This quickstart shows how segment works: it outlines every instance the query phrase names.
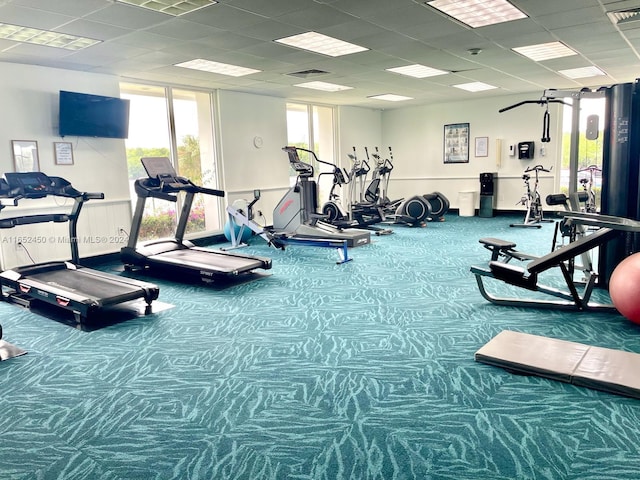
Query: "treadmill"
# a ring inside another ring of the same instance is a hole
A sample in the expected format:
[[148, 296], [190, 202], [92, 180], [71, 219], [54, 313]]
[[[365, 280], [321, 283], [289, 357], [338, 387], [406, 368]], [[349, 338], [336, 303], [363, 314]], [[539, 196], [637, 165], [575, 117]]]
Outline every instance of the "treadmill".
[[[184, 177], [178, 177], [168, 157], [146, 157], [140, 159], [149, 177], [136, 180], [134, 184], [137, 200], [128, 243], [121, 251], [121, 259], [127, 270], [141, 270], [169, 275], [171, 279], [192, 281], [197, 280], [209, 283], [252, 273], [258, 269], [270, 269], [272, 265], [271, 259], [255, 256], [244, 255], [232, 252], [197, 247], [192, 243], [184, 239], [185, 232], [194, 197], [197, 193], [224, 197], [224, 191], [200, 187]], [[177, 202], [179, 192], [185, 192], [182, 208], [179, 216], [174, 238], [154, 240], [138, 244], [139, 235], [147, 199], [154, 198]]]
[[70, 198], [75, 201], [70, 213], [37, 214], [0, 219], [0, 230], [25, 225], [52, 222], [58, 223], [67, 222], [69, 227], [69, 242], [71, 250], [71, 261], [55, 261], [17, 267], [0, 272], [0, 284], [3, 300], [28, 308], [41, 304], [47, 304], [72, 313], [77, 327], [83, 330], [96, 315], [106, 309], [141, 299], [146, 303], [144, 314], [151, 314], [151, 303], [158, 298], [159, 288], [155, 285], [79, 266], [77, 223], [83, 205], [86, 201], [105, 198], [103, 193], [79, 192], [66, 180], [60, 177], [50, 177], [41, 172], [5, 173], [6, 180], [0, 179], [0, 210], [8, 206], [17, 206], [21, 199], [42, 199], [48, 196]]

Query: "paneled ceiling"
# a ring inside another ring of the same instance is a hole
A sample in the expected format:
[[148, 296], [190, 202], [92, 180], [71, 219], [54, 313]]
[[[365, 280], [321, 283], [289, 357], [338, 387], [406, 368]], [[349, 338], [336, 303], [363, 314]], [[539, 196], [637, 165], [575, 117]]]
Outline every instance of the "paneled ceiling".
[[[177, 17], [109, 0], [0, 0], [0, 22], [88, 37], [102, 42], [82, 50], [73, 51], [0, 39], [0, 61], [117, 75], [125, 80], [247, 92], [307, 102], [362, 106], [385, 109], [528, 92], [538, 98], [545, 88], [578, 89], [633, 81], [640, 76], [640, 22], [632, 18], [617, 24], [607, 12], [640, 9], [640, 0], [510, 0], [529, 18], [473, 29], [462, 25], [416, 0], [226, 0]], [[311, 30], [366, 47], [367, 51], [334, 58], [275, 43], [275, 39]], [[536, 63], [510, 50], [517, 46], [561, 41], [579, 54]], [[173, 65], [198, 58], [262, 70], [239, 78], [195, 71]], [[384, 69], [417, 63], [453, 73], [416, 80]], [[574, 80], [557, 73], [559, 69], [596, 66], [608, 75]], [[353, 87], [349, 90], [331, 93], [294, 86], [302, 82], [315, 80]], [[476, 81], [492, 84], [499, 88], [474, 94], [451, 86]], [[390, 93], [414, 98], [403, 102], [387, 102], [367, 97]], [[303, 78], [289, 74], [309, 70], [327, 72]], [[474, 56], [470, 52], [473, 48], [482, 50]]]

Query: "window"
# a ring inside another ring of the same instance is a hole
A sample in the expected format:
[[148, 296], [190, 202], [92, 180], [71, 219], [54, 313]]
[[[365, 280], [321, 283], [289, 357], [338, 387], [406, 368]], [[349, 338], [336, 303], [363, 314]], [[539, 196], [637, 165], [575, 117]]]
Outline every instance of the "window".
[[[132, 186], [135, 180], [146, 175], [139, 158], [149, 156], [167, 156], [180, 176], [187, 177], [196, 184], [216, 188], [218, 183], [213, 132], [212, 98], [211, 93], [136, 84], [121, 84], [121, 96], [130, 100], [130, 116], [129, 137], [126, 141], [131, 197], [135, 202], [136, 196]], [[181, 207], [182, 196], [177, 203], [153, 199], [147, 203], [140, 234], [140, 240], [173, 236], [177, 222], [177, 215]], [[194, 236], [221, 230], [223, 222], [221, 198], [198, 195], [194, 201], [187, 226], [187, 235]]]
[[[600, 208], [600, 201], [602, 182], [602, 176], [601, 172], [603, 159], [603, 133], [606, 102], [604, 98], [581, 98], [580, 107], [578, 139], [579, 145], [577, 159], [577, 165], [573, 168], [570, 159], [572, 111], [573, 106], [564, 106], [563, 117], [562, 162], [560, 180], [560, 190], [565, 194], [571, 191], [586, 191], [588, 200], [581, 204], [582, 208], [594, 212]], [[575, 169], [577, 185], [569, 185], [571, 168]], [[570, 102], [567, 98], [565, 101]]]

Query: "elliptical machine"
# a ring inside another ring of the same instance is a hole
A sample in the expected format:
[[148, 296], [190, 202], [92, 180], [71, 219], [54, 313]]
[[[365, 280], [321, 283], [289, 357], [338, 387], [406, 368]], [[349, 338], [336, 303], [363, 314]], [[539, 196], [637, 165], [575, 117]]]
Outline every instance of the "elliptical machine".
[[301, 161], [298, 154], [298, 150], [306, 152], [319, 163], [331, 164], [319, 160], [313, 151], [295, 146], [287, 146], [282, 149], [288, 154], [290, 166], [298, 173], [296, 184], [290, 188], [274, 209], [273, 214], [273, 229], [278, 232], [286, 232], [299, 238], [321, 238], [342, 239], [347, 241], [350, 248], [370, 243], [370, 231], [354, 228], [340, 228], [326, 222], [326, 216], [318, 212], [318, 203], [317, 184], [314, 178], [314, 169], [312, 165]]
[[[364, 202], [363, 197], [364, 180], [370, 168], [367, 162], [360, 163], [357, 158], [355, 146], [352, 154], [347, 155], [353, 162], [351, 171], [347, 172], [338, 166], [322, 160], [317, 161], [332, 167], [332, 171], [319, 174], [318, 179], [324, 175], [332, 175], [332, 185], [329, 195], [329, 200], [323, 205], [322, 212], [326, 217], [325, 221], [340, 228], [361, 228], [373, 231], [377, 235], [384, 235], [394, 233], [389, 229], [375, 226], [385, 220], [383, 209], [375, 202]], [[345, 185], [349, 184], [348, 195], [348, 211], [343, 207], [337, 189]], [[360, 198], [356, 200], [357, 193]]]
[[393, 154], [392, 149], [389, 145], [389, 159], [381, 160], [376, 146], [376, 153], [372, 155], [376, 161], [376, 172], [373, 179], [378, 178], [381, 186], [379, 197], [383, 203], [383, 207], [388, 217], [393, 219], [394, 223], [400, 223], [412, 226], [425, 226], [427, 222], [435, 220], [444, 221], [444, 214], [449, 210], [449, 202], [444, 195], [439, 192], [411, 196], [407, 199], [401, 199], [390, 201], [386, 195], [388, 187], [391, 172], [393, 169]]

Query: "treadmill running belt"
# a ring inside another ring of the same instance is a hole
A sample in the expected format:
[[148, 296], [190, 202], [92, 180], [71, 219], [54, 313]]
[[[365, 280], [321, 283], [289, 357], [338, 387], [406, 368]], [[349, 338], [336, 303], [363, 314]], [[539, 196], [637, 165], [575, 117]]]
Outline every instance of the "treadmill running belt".
[[202, 270], [206, 270], [223, 273], [244, 272], [264, 267], [262, 261], [250, 258], [211, 251], [191, 248], [187, 249], [175, 250], [155, 255], [149, 258], [152, 262], [155, 261], [196, 268]]
[[140, 298], [140, 288], [135, 286], [120, 282], [119, 277], [115, 277], [113, 280], [92, 272], [90, 269], [79, 268], [75, 270], [67, 269], [55, 270], [32, 274], [24, 279], [25, 284], [31, 281], [41, 282], [46, 285], [57, 288], [63, 291], [96, 299], [104, 304], [109, 303], [110, 298], [116, 298], [120, 299], [130, 294], [135, 295], [131, 298]]

